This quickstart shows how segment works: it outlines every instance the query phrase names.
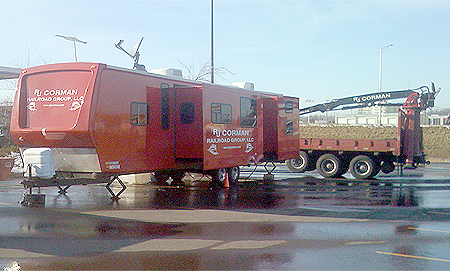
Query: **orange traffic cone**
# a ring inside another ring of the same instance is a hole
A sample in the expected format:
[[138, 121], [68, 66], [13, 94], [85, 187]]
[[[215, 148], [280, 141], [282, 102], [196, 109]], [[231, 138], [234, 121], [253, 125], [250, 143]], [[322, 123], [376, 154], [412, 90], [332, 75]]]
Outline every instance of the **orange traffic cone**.
[[229, 188], [230, 186], [229, 181], [228, 172], [226, 172], [225, 178], [223, 186], [225, 188]]

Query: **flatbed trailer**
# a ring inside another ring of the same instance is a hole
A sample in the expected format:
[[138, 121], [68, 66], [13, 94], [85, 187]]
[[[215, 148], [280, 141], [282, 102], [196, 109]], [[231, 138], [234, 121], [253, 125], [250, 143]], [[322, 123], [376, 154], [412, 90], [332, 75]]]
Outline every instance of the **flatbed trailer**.
[[[287, 164], [291, 171], [296, 172], [312, 171], [316, 169], [323, 177], [338, 177], [350, 170], [351, 174], [357, 179], [371, 179], [380, 172], [389, 173], [395, 170], [395, 165], [403, 166], [408, 163], [413, 167], [427, 163], [423, 149], [422, 129], [420, 125], [420, 112], [434, 105], [434, 99], [437, 93], [433, 84], [431, 90], [426, 87], [421, 87], [422, 93], [418, 93], [414, 91], [400, 91], [400, 95], [409, 95], [399, 110], [398, 117], [398, 131], [396, 139], [341, 139], [319, 138], [299, 138], [299, 158], [287, 160]], [[333, 105], [318, 105], [299, 111], [303, 112], [324, 111], [331, 109]], [[341, 101], [337, 100], [332, 102], [336, 105], [341, 105], [350, 102], [360, 101], [365, 96], [357, 96], [358, 99], [345, 98]], [[388, 94], [376, 94], [382, 98], [387, 99]]]

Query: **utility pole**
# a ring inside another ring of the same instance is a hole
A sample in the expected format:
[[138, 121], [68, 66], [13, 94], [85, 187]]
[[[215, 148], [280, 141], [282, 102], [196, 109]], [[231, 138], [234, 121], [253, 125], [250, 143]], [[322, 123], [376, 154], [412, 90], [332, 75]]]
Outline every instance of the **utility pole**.
[[382, 90], [382, 52], [388, 48], [392, 46], [393, 46], [393, 44], [389, 44], [389, 45], [380, 48], [379, 57], [379, 92], [383, 91]]
[[[379, 91], [381, 94], [382, 88], [382, 52], [388, 48], [394, 45], [392, 44], [390, 44], [384, 47], [381, 47], [379, 53]], [[380, 104], [379, 107], [379, 121], [378, 121], [381, 126], [382, 124], [382, 108]]]
[[211, 79], [211, 83], [214, 83], [214, 38], [213, 40], [214, 36], [213, 22], [214, 22], [213, 18], [213, 14], [214, 0], [211, 0], [211, 63], [210, 67]]

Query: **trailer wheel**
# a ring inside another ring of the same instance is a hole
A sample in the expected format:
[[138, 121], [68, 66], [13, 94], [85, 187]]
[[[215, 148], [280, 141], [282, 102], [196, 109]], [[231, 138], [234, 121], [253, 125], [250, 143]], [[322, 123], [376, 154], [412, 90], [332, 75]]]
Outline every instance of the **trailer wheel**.
[[240, 167], [238, 166], [234, 167], [232, 167], [227, 169], [230, 185], [231, 186], [235, 185], [238, 182], [240, 174]]
[[342, 173], [340, 173], [342, 165], [340, 159], [333, 154], [328, 153], [321, 155], [317, 161], [317, 162], [316, 166], [317, 170], [321, 176], [326, 177], [333, 178], [338, 176]]
[[212, 180], [212, 184], [217, 187], [223, 187], [224, 185], [227, 172], [227, 170], [226, 168], [222, 168], [220, 169], [212, 170], [210, 173]]
[[287, 167], [292, 171], [290, 172], [302, 173], [306, 171], [307, 171], [309, 160], [308, 154], [303, 151], [300, 151], [299, 153], [299, 157], [294, 159], [290, 159], [286, 161]]
[[357, 179], [369, 179], [376, 175], [379, 171], [379, 169], [377, 169], [377, 164], [369, 157], [364, 155], [360, 155], [353, 158], [350, 163], [350, 170], [352, 175]]
[[393, 172], [395, 170], [395, 166], [393, 162], [392, 161], [388, 161], [388, 162], [383, 161], [383, 163], [381, 165], [381, 171], [386, 174]]

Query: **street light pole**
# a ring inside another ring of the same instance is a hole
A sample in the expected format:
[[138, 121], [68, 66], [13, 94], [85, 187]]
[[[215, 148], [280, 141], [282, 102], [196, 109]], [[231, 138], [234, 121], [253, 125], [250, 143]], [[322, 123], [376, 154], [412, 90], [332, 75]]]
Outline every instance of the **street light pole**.
[[[382, 52], [388, 48], [392, 46], [393, 46], [393, 44], [389, 44], [389, 45], [380, 48], [379, 61], [379, 90], [380, 94], [382, 90]], [[382, 109], [380, 105], [379, 106], [379, 123], [381, 126], [382, 122], [381, 118], [382, 116]]]
[[382, 52], [388, 48], [392, 46], [393, 46], [393, 44], [389, 44], [389, 45], [380, 48], [379, 61], [379, 92], [381, 92], [382, 86]]
[[81, 44], [85, 44], [88, 42], [84, 41], [77, 39], [79, 38], [66, 36], [60, 35], [56, 35], [54, 36], [60, 37], [62, 38], [73, 42], [74, 59], [75, 62], [77, 62], [77, 57], [76, 46], [76, 42], [83, 43]]
[[211, 65], [210, 69], [211, 83], [214, 83], [214, 39], [214, 35], [213, 22], [214, 24], [213, 16], [213, 12], [214, 2], [215, 1], [211, 0], [211, 60], [210, 65]]
[[[307, 105], [312, 106], [310, 105], [314, 103], [314, 100], [312, 99], [306, 99], [305, 102]], [[310, 114], [308, 114], [307, 117], [307, 122], [309, 125], [310, 121]]]

